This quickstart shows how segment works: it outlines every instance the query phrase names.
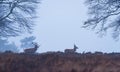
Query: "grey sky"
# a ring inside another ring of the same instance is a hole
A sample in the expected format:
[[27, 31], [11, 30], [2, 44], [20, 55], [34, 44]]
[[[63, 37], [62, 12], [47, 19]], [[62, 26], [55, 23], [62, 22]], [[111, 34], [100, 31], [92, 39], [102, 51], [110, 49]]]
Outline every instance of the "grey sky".
[[85, 52], [89, 51], [93, 52], [95, 51], [112, 52], [120, 52], [120, 47], [119, 42], [115, 42], [111, 37], [109, 34], [106, 36], [102, 38], [100, 38], [92, 31], [86, 29], [82, 29], [81, 27], [83, 23], [87, 17], [87, 13], [85, 5], [83, 3], [85, 0], [50, 0], [43, 0], [40, 5], [38, 12], [38, 15], [40, 17], [36, 20], [36, 24], [35, 29], [33, 33], [33, 35], [37, 37], [36, 41], [39, 42], [39, 43], [41, 46], [38, 51], [38, 52], [55, 51], [64, 51], [64, 49], [69, 48], [73, 48], [74, 43], [75, 44], [80, 48], [76, 51], [78, 52], [82, 52], [85, 51]]

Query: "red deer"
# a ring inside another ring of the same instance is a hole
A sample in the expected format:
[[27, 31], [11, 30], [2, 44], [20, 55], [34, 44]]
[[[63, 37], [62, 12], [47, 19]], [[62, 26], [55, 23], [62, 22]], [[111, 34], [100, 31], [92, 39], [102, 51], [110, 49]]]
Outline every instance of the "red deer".
[[27, 53], [35, 53], [36, 51], [39, 47], [40, 46], [36, 43], [32, 43], [34, 46], [34, 48], [24, 49], [24, 52]]
[[64, 52], [67, 53], [75, 53], [76, 49], [78, 49], [78, 48], [74, 43], [74, 48], [72, 49], [65, 49]]

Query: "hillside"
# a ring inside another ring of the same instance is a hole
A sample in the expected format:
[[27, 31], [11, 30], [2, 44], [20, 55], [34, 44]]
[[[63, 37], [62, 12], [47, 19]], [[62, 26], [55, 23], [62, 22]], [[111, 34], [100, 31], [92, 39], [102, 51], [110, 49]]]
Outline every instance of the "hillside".
[[86, 53], [82, 54], [78, 53], [72, 54], [68, 54], [60, 52], [47, 52], [49, 53], [33, 54], [17, 53], [0, 53], [0, 72], [120, 72], [120, 54], [118, 53], [114, 53], [104, 54], [97, 52], [99, 53]]

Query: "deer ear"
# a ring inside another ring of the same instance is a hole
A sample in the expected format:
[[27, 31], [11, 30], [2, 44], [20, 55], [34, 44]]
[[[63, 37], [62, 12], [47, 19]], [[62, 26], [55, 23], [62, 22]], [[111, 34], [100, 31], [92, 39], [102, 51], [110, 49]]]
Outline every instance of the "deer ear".
[[37, 43], [36, 42], [32, 42], [32, 44], [37, 45]]
[[32, 44], [35, 44], [35, 42], [32, 42]]

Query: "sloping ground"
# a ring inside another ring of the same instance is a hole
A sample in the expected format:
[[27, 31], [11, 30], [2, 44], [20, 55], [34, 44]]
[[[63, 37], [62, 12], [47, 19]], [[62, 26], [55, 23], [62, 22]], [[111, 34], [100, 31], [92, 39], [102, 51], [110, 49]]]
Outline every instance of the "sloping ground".
[[14, 53], [0, 53], [0, 72], [120, 72], [120, 55], [119, 53], [105, 54], [101, 54], [97, 53], [91, 54], [92, 53], [81, 54], [75, 53], [77, 54], [67, 54], [59, 52], [52, 52], [54, 53], [50, 52], [52, 53], [33, 54], [29, 54], [21, 53], [20, 54]]

